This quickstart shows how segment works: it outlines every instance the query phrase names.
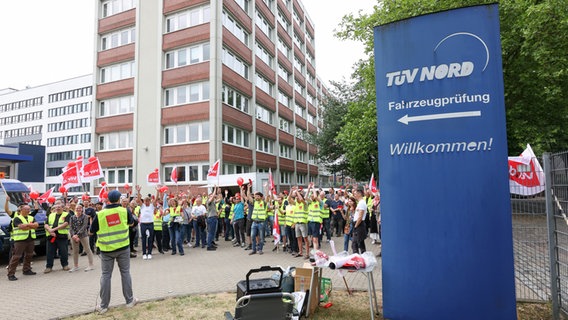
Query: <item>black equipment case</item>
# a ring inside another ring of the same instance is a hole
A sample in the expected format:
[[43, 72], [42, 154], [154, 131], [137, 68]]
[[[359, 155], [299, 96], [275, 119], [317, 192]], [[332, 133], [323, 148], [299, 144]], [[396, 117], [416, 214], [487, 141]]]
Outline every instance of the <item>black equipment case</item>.
[[[241, 297], [246, 295], [264, 293], [274, 293], [281, 292], [282, 288], [283, 270], [279, 267], [263, 266], [257, 269], [250, 269], [246, 276], [246, 280], [242, 280], [237, 283], [237, 300]], [[279, 272], [280, 274], [279, 280], [277, 281], [271, 277], [266, 278], [254, 279], [250, 279], [250, 275], [258, 273], [266, 273], [272, 271]]]

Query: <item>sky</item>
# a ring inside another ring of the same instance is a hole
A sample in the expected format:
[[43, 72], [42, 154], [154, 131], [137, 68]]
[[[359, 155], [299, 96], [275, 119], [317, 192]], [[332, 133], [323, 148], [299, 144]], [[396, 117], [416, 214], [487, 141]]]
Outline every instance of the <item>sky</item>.
[[[95, 0], [37, 0], [13, 1], [1, 0], [0, 5], [0, 40], [2, 44], [0, 52], [0, 89], [8, 88], [21, 89], [38, 86], [92, 73], [95, 53], [95, 41], [93, 37], [95, 28]], [[339, 81], [343, 79], [349, 79], [353, 64], [364, 56], [362, 43], [350, 41], [340, 41], [332, 35], [344, 14], [360, 12], [370, 13], [377, 0], [303, 0], [304, 5], [315, 26], [316, 50], [316, 66], [318, 75], [327, 83], [331, 80]]]

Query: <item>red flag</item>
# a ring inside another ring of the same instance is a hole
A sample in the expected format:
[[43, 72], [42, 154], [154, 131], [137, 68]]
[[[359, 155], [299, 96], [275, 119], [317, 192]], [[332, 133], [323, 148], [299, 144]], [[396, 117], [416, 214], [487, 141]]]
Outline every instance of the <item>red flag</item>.
[[374, 178], [374, 174], [373, 172], [369, 183], [368, 189], [374, 194], [378, 192], [378, 191], [375, 179]]
[[276, 195], [276, 189], [275, 187], [273, 178], [272, 173], [270, 167], [269, 170], [269, 185], [270, 189], [274, 195], [275, 193]]
[[156, 185], [160, 183], [160, 180], [159, 169], [155, 169], [154, 171], [148, 174], [147, 179], [147, 184], [150, 185]]
[[174, 167], [172, 171], [171, 172], [170, 177], [171, 181], [175, 182], [177, 185], [178, 180], [177, 173], [177, 167]]
[[75, 161], [78, 172], [79, 177], [79, 181], [83, 180], [82, 179], [83, 173], [83, 157], [81, 156], [79, 156], [76, 161]]
[[104, 177], [100, 163], [97, 157], [90, 157], [88, 163], [83, 165], [82, 168], [82, 180], [86, 182], [90, 182], [97, 179], [104, 178]]
[[37, 198], [38, 203], [41, 204], [45, 202], [47, 202], [47, 200], [51, 195], [55, 187], [52, 187], [52, 188], [45, 192], [44, 194]]
[[528, 143], [527, 147], [519, 157], [509, 157], [508, 160], [510, 184], [510, 193], [522, 195], [534, 195], [544, 191], [545, 185], [545, 179], [544, 172], [537, 159], [532, 149]]
[[280, 228], [278, 220], [278, 213], [277, 211], [274, 215], [273, 232], [274, 239], [274, 243], [276, 246], [279, 242], [280, 243], [281, 236], [280, 232]]
[[107, 186], [105, 183], [101, 189], [98, 195], [98, 201], [100, 202], [104, 202], [107, 196]]
[[76, 166], [74, 166], [69, 168], [65, 171], [59, 176], [61, 179], [61, 186], [66, 187], [64, 188], [68, 189], [71, 187], [77, 186], [81, 186], [81, 182], [79, 180], [79, 176], [78, 171]]
[[213, 178], [217, 178], [219, 175], [219, 167], [220, 159], [219, 159], [209, 168], [207, 176], [207, 179]]

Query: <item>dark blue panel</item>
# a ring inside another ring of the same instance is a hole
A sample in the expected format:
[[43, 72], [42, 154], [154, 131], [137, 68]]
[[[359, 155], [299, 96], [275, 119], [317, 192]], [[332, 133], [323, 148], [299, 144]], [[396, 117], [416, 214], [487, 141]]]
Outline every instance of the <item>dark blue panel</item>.
[[391, 319], [516, 319], [511, 215], [507, 166], [507, 151], [498, 10], [497, 4], [457, 9], [404, 20], [375, 28], [375, 56], [382, 226], [383, 288], [384, 315]]

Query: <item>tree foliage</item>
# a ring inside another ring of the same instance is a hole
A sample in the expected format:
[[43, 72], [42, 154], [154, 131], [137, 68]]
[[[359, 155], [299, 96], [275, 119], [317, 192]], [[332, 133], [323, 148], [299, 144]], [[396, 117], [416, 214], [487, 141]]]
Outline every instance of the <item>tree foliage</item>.
[[[568, 118], [568, 28], [568, 6], [564, 0], [504, 0], [499, 3], [500, 15], [503, 69], [509, 155], [519, 155], [529, 142], [537, 155], [547, 151], [556, 152], [568, 149], [568, 130], [564, 130], [563, 125]], [[344, 86], [357, 93], [348, 100], [339, 100], [345, 104], [347, 117], [333, 142], [342, 146], [350, 173], [358, 179], [367, 177], [378, 168], [377, 157], [376, 98], [374, 72], [374, 47], [373, 30], [375, 26], [428, 13], [468, 6], [495, 2], [494, 1], [472, 0], [379, 0], [372, 13], [349, 14], [343, 17], [335, 37], [363, 42], [368, 58], [357, 63], [352, 78], [353, 82]]]

